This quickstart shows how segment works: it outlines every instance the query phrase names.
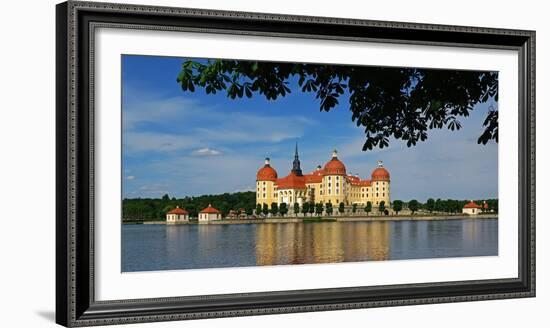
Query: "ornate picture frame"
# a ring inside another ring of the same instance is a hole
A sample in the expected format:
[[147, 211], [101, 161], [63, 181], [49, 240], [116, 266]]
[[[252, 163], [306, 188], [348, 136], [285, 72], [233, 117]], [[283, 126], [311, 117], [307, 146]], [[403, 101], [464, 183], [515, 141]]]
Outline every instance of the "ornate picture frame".
[[[332, 18], [221, 11], [73, 1], [57, 4], [56, 86], [57, 160], [56, 175], [56, 322], [65, 326], [84, 326], [285, 313], [331, 310], [528, 297], [535, 297], [535, 32], [531, 31]], [[164, 31], [190, 31], [194, 32], [329, 40], [463, 48], [502, 49], [516, 51], [519, 59], [518, 168], [518, 277], [507, 279], [492, 279], [405, 284], [259, 292], [135, 299], [99, 300], [95, 298], [95, 278], [94, 201], [96, 189], [94, 183], [94, 156], [96, 149], [94, 140], [94, 33], [98, 27]]]

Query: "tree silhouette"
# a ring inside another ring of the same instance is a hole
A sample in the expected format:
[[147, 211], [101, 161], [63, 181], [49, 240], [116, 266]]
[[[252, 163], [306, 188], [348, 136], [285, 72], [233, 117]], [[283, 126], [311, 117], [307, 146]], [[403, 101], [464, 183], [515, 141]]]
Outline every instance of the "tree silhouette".
[[280, 204], [279, 213], [284, 217], [288, 212], [288, 208], [286, 203], [282, 203]]
[[372, 203], [369, 201], [367, 201], [367, 203], [364, 209], [364, 210], [367, 214], [368, 216], [369, 214], [372, 210]]
[[299, 216], [298, 215], [300, 211], [300, 207], [299, 203], [295, 202], [293, 206], [293, 208], [295, 216]]
[[435, 208], [435, 202], [433, 198], [429, 198], [426, 203], [426, 208], [431, 214], [434, 210]]
[[304, 217], [307, 216], [307, 212], [308, 213], [310, 209], [310, 205], [309, 202], [305, 202], [304, 204], [303, 202], [302, 208], [302, 212], [304, 215]]
[[397, 214], [402, 210], [403, 206], [403, 202], [400, 200], [394, 200], [393, 205], [393, 209]]
[[257, 204], [256, 207], [256, 215], [260, 215], [262, 212], [262, 206], [261, 204]]
[[413, 216], [414, 214], [419, 208], [419, 202], [416, 200], [414, 199], [409, 201], [408, 206], [409, 210], [412, 212]]
[[332, 215], [333, 211], [333, 208], [332, 203], [330, 203], [330, 202], [326, 204], [326, 206], [325, 210], [328, 216]]
[[315, 206], [315, 212], [317, 215], [321, 215], [323, 212], [324, 207], [322, 203], [317, 203]]
[[[310, 216], [311, 214], [312, 216], [315, 211], [316, 207], [315, 203], [311, 202], [309, 205], [309, 210]], [[321, 211], [320, 211], [322, 214], [322, 203], [321, 206]]]
[[[276, 202], [272, 202], [271, 207], [271, 214], [274, 216], [276, 216], [279, 212], [278, 204]], [[285, 205], [286, 207], [286, 204]]]
[[[494, 100], [498, 103], [498, 72], [361, 66], [340, 65], [266, 62], [216, 59], [217, 60], [185, 60], [176, 79], [183, 91], [194, 92], [197, 88], [203, 88], [208, 95], [224, 92], [232, 99], [259, 95], [273, 101], [292, 92], [290, 85], [295, 83], [303, 93], [313, 93], [318, 101], [321, 111], [328, 111], [336, 107], [342, 98], [347, 99], [353, 123], [364, 128], [365, 134], [364, 151], [376, 147], [383, 148], [389, 145], [390, 137], [403, 140], [409, 147], [428, 138], [428, 130], [446, 128], [453, 131], [461, 128], [460, 117], [468, 117], [476, 104]], [[483, 124], [484, 129], [476, 142], [484, 144], [491, 140], [498, 142], [498, 108], [491, 106]]]
[[385, 201], [381, 201], [379, 204], [379, 208], [378, 209], [380, 213], [384, 213], [385, 209], [386, 209], [385, 206]]

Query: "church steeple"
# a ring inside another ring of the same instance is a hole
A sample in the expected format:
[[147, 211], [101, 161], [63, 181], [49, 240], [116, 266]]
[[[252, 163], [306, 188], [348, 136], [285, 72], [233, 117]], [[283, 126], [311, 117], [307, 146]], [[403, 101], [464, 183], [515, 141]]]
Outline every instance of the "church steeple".
[[292, 173], [293, 171], [297, 176], [301, 176], [303, 175], [302, 172], [300, 165], [299, 157], [298, 152], [298, 146], [296, 141], [294, 160], [293, 163]]

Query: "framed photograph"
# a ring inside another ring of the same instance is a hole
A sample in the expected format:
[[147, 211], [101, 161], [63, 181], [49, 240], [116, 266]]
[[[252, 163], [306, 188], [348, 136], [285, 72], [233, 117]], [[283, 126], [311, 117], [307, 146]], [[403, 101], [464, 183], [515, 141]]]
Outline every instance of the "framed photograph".
[[535, 31], [220, 11], [71, 1], [57, 5], [57, 206], [56, 321], [63, 326], [83, 326], [481, 300], [535, 296]]

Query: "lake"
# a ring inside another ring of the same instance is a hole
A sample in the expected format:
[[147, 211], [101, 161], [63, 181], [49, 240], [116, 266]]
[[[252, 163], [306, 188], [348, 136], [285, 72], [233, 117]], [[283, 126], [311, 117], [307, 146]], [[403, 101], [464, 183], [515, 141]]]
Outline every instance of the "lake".
[[129, 272], [159, 270], [190, 269], [272, 265], [393, 260], [476, 256], [498, 256], [498, 219], [464, 219], [459, 220], [407, 221], [303, 223], [199, 225], [122, 225], [122, 272]]

